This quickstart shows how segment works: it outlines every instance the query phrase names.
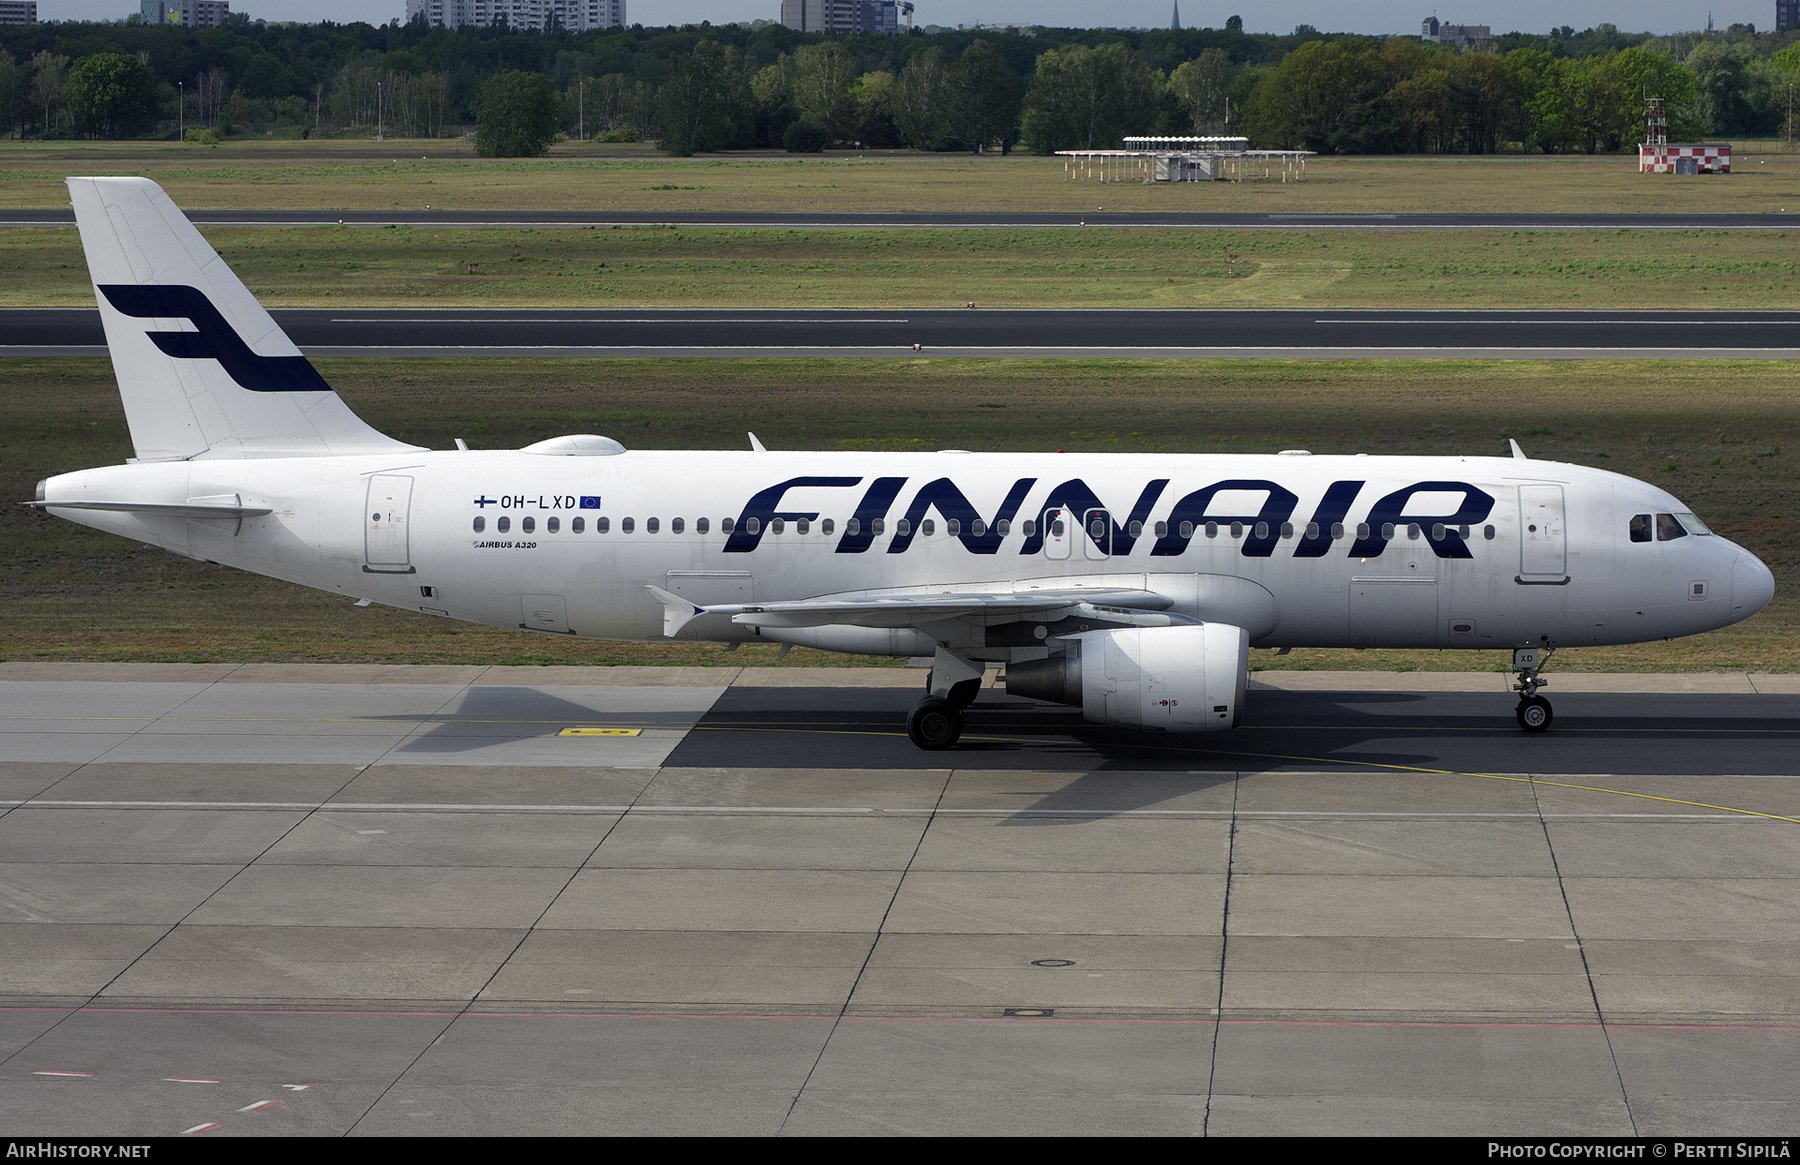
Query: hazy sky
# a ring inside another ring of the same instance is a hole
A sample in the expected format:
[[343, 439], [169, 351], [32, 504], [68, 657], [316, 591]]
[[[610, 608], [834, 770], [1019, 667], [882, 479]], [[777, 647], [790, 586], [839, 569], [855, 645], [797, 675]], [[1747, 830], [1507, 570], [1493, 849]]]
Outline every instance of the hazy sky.
[[[1185, 27], [1221, 26], [1233, 12], [1244, 14], [1246, 31], [1285, 32], [1304, 22], [1328, 31], [1417, 33], [1421, 19], [1435, 12], [1441, 20], [1492, 26], [1495, 31], [1545, 31], [1564, 23], [1580, 29], [1607, 21], [1627, 30], [1663, 33], [1702, 28], [1709, 12], [1704, 0], [1696, 4], [1651, 0], [1625, 5], [1597, 0], [1514, 0], [1508, 3], [1480, 0], [1443, 4], [1382, 0], [1350, 6], [1318, 0], [1232, 0], [1226, 4], [1191, 1], [1181, 7]], [[1017, 23], [1092, 26], [1097, 5], [1090, 0], [916, 0], [918, 24]], [[720, 23], [779, 17], [780, 0], [627, 0], [628, 20], [647, 25], [668, 25], [709, 20]], [[233, 10], [269, 20], [365, 20], [376, 23], [404, 15], [404, 0], [232, 0]], [[39, 17], [44, 20], [115, 20], [137, 9], [129, 0], [38, 0]], [[1108, 25], [1158, 27], [1169, 24], [1172, 0], [1115, 0], [1104, 5]], [[1774, 27], [1774, 0], [1723, 0], [1710, 10], [1718, 27], [1745, 21], [1765, 30]]]

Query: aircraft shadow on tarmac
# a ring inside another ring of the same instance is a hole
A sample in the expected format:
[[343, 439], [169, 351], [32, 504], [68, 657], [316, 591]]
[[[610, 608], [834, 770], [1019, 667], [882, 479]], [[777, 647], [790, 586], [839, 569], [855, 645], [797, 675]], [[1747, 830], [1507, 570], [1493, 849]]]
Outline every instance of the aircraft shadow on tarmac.
[[729, 689], [667, 759], [670, 766], [1006, 769], [1205, 773], [1419, 768], [1474, 772], [1565, 774], [1786, 774], [1794, 772], [1800, 697], [1757, 697], [1749, 708], [1744, 698], [1723, 695], [1567, 694], [1557, 697], [1557, 722], [1547, 734], [1521, 733], [1512, 716], [1513, 698], [1504, 693], [1256, 692], [1248, 697], [1243, 725], [1228, 733], [1197, 735], [1158, 734], [1089, 724], [1072, 708], [985, 696], [967, 711], [965, 734], [957, 747], [942, 753], [916, 750], [904, 736], [904, 716], [917, 694], [900, 689]]
[[1239, 773], [1429, 771], [1547, 775], [1790, 775], [1800, 770], [1793, 744], [1800, 740], [1800, 697], [1669, 694], [1561, 694], [1552, 730], [1530, 735], [1517, 729], [1506, 693], [1252, 692], [1240, 727], [1232, 732], [1201, 735], [1149, 733], [1090, 724], [1075, 709], [987, 694], [968, 710], [966, 731], [957, 748], [940, 752], [919, 751], [905, 736], [903, 719], [918, 693], [904, 689], [729, 687], [706, 711], [609, 707], [605, 693], [578, 702], [532, 687], [473, 687], [398, 751], [466, 759], [492, 749], [495, 763], [508, 763], [500, 749], [523, 742], [542, 742], [575, 725], [665, 728], [686, 733], [663, 763], [672, 767], [1061, 771], [1084, 775], [1023, 807], [1016, 824], [1043, 824], [1148, 807], [1216, 785]]

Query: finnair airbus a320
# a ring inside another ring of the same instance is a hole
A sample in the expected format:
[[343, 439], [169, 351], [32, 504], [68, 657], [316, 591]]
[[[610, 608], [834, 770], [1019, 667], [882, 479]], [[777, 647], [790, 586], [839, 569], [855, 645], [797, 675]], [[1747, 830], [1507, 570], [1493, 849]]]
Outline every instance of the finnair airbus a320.
[[1234, 728], [1243, 713], [1249, 647], [1489, 647], [1513, 652], [1520, 726], [1535, 732], [1552, 723], [1539, 669], [1554, 648], [1661, 640], [1716, 629], [1752, 616], [1772, 599], [1773, 575], [1756, 557], [1710, 530], [1667, 491], [1610, 472], [1525, 457], [1395, 457], [1280, 455], [891, 454], [790, 452], [630, 451], [604, 436], [569, 435], [508, 451], [433, 451], [387, 438], [354, 415], [157, 185], [142, 178], [71, 178], [69, 186], [137, 456], [127, 464], [60, 475], [40, 483], [34, 505], [60, 517], [198, 558], [427, 614], [571, 637], [796, 644], [853, 653], [932, 658], [926, 693], [906, 721], [911, 740], [927, 750], [953, 746], [987, 665], [1004, 663], [1008, 692], [1079, 706], [1091, 722], [1193, 733]]

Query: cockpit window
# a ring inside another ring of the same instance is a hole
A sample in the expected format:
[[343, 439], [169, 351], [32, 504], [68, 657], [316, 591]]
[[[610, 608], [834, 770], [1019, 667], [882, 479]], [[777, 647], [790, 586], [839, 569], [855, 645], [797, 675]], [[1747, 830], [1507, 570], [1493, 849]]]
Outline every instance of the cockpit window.
[[1648, 543], [1652, 541], [1652, 521], [1649, 513], [1635, 515], [1631, 518], [1629, 524], [1630, 541], [1634, 543]]
[[1668, 541], [1685, 537], [1687, 532], [1673, 514], [1659, 513], [1656, 518], [1657, 541]]
[[1679, 512], [1675, 516], [1679, 523], [1691, 534], [1702, 536], [1711, 535], [1712, 531], [1695, 515], [1689, 512]]

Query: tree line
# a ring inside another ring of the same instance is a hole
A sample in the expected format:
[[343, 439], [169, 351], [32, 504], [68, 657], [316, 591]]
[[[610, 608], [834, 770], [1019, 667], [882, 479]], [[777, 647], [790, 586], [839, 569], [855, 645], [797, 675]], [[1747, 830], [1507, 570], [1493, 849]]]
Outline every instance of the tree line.
[[1487, 53], [1456, 51], [1408, 37], [1372, 38], [1298, 28], [1286, 35], [1246, 34], [1235, 16], [1221, 30], [1027, 30], [1025, 35], [937, 30], [896, 37], [804, 35], [771, 22], [543, 34], [492, 29], [432, 29], [420, 21], [382, 25], [261, 23], [235, 13], [223, 29], [187, 29], [128, 21], [0, 27], [0, 112], [9, 135], [25, 138], [171, 136], [178, 127], [229, 134], [443, 136], [475, 131], [481, 152], [539, 152], [558, 134], [656, 142], [670, 154], [748, 148], [814, 150], [833, 145], [941, 150], [1116, 148], [1125, 134], [1242, 133], [1260, 147], [1355, 153], [1617, 150], [1640, 139], [1645, 97], [1666, 101], [1671, 139], [1792, 133], [1794, 86], [1800, 82], [1800, 34], [1758, 32], [1749, 25], [1663, 37], [1623, 33], [1611, 25], [1498, 36]]

